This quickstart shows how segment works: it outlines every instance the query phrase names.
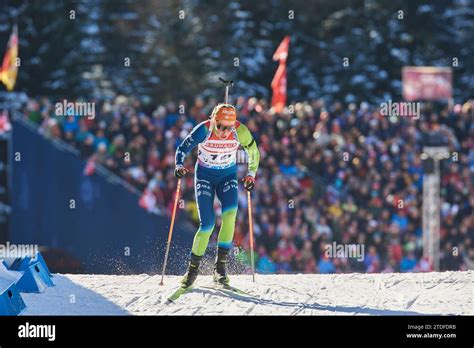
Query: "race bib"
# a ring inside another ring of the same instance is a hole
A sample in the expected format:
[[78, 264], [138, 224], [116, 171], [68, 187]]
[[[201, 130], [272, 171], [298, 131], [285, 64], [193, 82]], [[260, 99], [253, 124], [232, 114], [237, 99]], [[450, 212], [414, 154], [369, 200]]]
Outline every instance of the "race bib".
[[227, 139], [220, 139], [212, 132], [210, 136], [203, 142], [198, 145], [198, 160], [200, 165], [210, 168], [217, 169], [223, 169], [235, 165], [237, 150], [240, 144], [236, 138], [235, 132], [232, 132]]

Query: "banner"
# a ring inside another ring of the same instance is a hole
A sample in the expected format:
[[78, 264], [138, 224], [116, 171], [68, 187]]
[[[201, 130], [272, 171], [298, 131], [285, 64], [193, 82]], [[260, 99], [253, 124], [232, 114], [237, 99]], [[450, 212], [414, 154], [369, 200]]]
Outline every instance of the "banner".
[[421, 100], [448, 100], [452, 99], [452, 69], [449, 67], [404, 67], [402, 70], [402, 80], [403, 86], [402, 88], [403, 98], [408, 101]]

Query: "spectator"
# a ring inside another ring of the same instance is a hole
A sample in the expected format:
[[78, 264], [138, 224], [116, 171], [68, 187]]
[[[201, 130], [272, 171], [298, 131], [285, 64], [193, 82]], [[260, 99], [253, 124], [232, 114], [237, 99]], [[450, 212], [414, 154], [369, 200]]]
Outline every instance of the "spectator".
[[[381, 115], [377, 109], [365, 103], [344, 106], [340, 103], [327, 104], [323, 99], [295, 104], [295, 113], [273, 114], [266, 100], [238, 97], [237, 107], [257, 140], [262, 154], [256, 189], [253, 193], [255, 236], [259, 251], [257, 269], [267, 272], [392, 272], [425, 271], [429, 268], [421, 253], [422, 237], [421, 205], [423, 185], [423, 169], [420, 156], [423, 136], [434, 129], [448, 140], [448, 149], [457, 155], [441, 163], [441, 270], [474, 269], [474, 264], [474, 116], [474, 102], [470, 100], [452, 110], [445, 108], [437, 112], [422, 108], [419, 120], [406, 117], [394, 120]], [[179, 105], [185, 105], [184, 100], [156, 106], [150, 116], [143, 112], [139, 100], [120, 96], [113, 101], [101, 103], [95, 119], [56, 116], [49, 99], [29, 100], [24, 111], [25, 117], [41, 126], [39, 130], [48, 137], [61, 138], [79, 149], [84, 160], [93, 156], [98, 161], [139, 189], [155, 196], [152, 201], [162, 211], [171, 210], [175, 181], [173, 175], [175, 145], [199, 122], [207, 118], [216, 101], [196, 98], [188, 115], [180, 113]], [[325, 258], [323, 246], [334, 241], [344, 244], [362, 243], [368, 252], [365, 261]], [[248, 220], [246, 209], [239, 209], [234, 244], [248, 246]], [[181, 189], [189, 219], [195, 222], [196, 212], [192, 204], [194, 192], [191, 175]], [[246, 208], [246, 196], [241, 194], [238, 204]], [[192, 157], [184, 164], [192, 171]]]
[[406, 254], [402, 259], [400, 266], [400, 271], [403, 272], [412, 272], [414, 269], [417, 263], [417, 261], [415, 258], [414, 252], [410, 250]]
[[256, 270], [259, 273], [265, 274], [276, 273], [277, 268], [269, 256], [266, 254], [265, 249], [262, 245], [259, 249], [259, 258], [257, 263]]
[[329, 273], [333, 273], [335, 272], [335, 268], [333, 263], [332, 262], [328, 257], [324, 256], [320, 259], [318, 266], [320, 273], [325, 274]]

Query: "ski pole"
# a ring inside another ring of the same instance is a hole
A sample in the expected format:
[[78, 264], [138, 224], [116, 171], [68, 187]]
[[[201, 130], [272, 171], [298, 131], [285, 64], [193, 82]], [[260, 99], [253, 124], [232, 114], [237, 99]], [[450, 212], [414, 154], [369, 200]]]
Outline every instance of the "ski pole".
[[254, 258], [254, 254], [253, 235], [252, 212], [251, 198], [251, 194], [250, 191], [247, 191], [248, 209], [249, 218], [250, 238], [251, 259], [251, 261], [253, 282], [255, 282], [255, 275]]
[[164, 285], [163, 281], [165, 273], [169, 252], [171, 241], [174, 224], [177, 206], [178, 201], [180, 192], [181, 184], [181, 177], [178, 181], [173, 210], [169, 233], [167, 242], [167, 246], [165, 256], [160, 285]]

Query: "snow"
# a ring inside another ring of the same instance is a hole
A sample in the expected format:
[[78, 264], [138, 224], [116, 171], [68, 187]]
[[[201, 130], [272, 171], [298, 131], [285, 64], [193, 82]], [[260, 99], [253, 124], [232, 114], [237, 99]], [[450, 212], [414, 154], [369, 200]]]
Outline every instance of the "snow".
[[48, 289], [43, 294], [21, 294], [28, 307], [22, 315], [227, 315], [434, 315], [438, 314], [451, 315], [474, 315], [474, 270], [465, 272], [364, 274], [340, 274], [256, 275], [256, 282], [253, 284], [251, 275], [231, 275], [231, 284], [251, 294], [252, 298], [212, 288], [212, 277], [200, 275], [193, 290], [172, 303], [167, 305], [166, 300], [179, 285], [180, 276], [165, 276], [165, 286], [158, 285], [162, 276], [138, 275], [123, 276], [111, 275], [55, 275], [53, 279], [56, 286]]

